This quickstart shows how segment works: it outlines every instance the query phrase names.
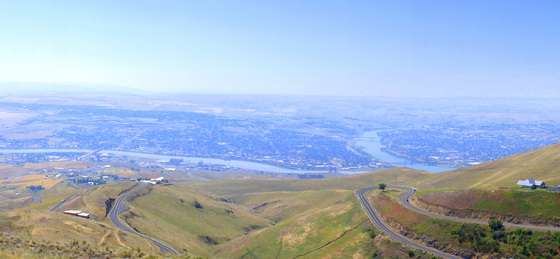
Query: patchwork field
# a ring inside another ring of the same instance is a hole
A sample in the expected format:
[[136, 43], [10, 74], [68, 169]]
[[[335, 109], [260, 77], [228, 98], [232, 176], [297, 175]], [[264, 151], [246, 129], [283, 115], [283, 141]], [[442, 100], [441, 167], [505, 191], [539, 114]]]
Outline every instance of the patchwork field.
[[56, 168], [77, 169], [82, 169], [86, 168], [92, 164], [93, 163], [78, 161], [65, 161], [61, 162], [56, 162], [34, 163], [26, 163], [22, 168], [35, 170], [42, 169], [52, 169]]
[[4, 136], [7, 138], [17, 140], [35, 139], [39, 139], [44, 138], [51, 135], [52, 133], [52, 131], [35, 131], [37, 132], [21, 133], [15, 133], [5, 134]]
[[31, 175], [27, 175], [17, 178], [4, 180], [0, 181], [0, 186], [18, 186], [23, 189], [29, 186], [44, 186], [42, 187], [48, 190], [57, 184], [63, 181], [63, 179], [58, 179], [46, 178], [45, 175], [39, 175], [33, 174]]
[[0, 119], [1, 123], [0, 125], [0, 129], [8, 129], [12, 127], [14, 127], [26, 120], [37, 116], [40, 114], [32, 113], [22, 113], [4, 112], [0, 112]]

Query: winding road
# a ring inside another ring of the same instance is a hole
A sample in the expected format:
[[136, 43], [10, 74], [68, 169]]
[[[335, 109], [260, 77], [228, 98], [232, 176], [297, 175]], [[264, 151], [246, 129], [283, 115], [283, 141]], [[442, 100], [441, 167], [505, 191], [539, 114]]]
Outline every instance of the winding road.
[[160, 248], [162, 252], [167, 253], [172, 253], [178, 255], [182, 254], [176, 250], [172, 247], [157, 240], [146, 235], [140, 233], [120, 221], [118, 215], [128, 210], [129, 209], [127, 205], [122, 201], [132, 194], [145, 187], [141, 182], [138, 186], [126, 192], [117, 198], [114, 203], [109, 213], [109, 218], [111, 221], [117, 228], [142, 237], [153, 242], [156, 246]]
[[[391, 186], [391, 187], [409, 191], [401, 197], [401, 201], [405, 207], [409, 209], [429, 216], [436, 217], [449, 220], [457, 221], [466, 223], [481, 224], [488, 224], [488, 221], [477, 220], [460, 218], [443, 215], [430, 212], [426, 211], [414, 206], [410, 202], [411, 197], [416, 193], [415, 188], [403, 186]], [[503, 226], [507, 227], [516, 228], [521, 228], [534, 230], [539, 231], [551, 231], [555, 232], [560, 231], [560, 227], [552, 227], [529, 225], [517, 224], [507, 223], [503, 223]]]
[[[461, 258], [456, 256], [442, 252], [433, 248], [419, 244], [407, 238], [400, 234], [395, 232], [391, 229], [381, 220], [369, 201], [365, 196], [365, 192], [380, 188], [377, 186], [368, 187], [362, 188], [356, 191], [356, 194], [364, 210], [368, 215], [370, 219], [375, 225], [377, 227], [388, 235], [401, 242], [409, 246], [414, 247], [441, 257], [448, 258]], [[487, 221], [476, 220], [453, 217], [438, 214], [426, 211], [414, 206], [410, 203], [410, 199], [415, 195], [417, 189], [412, 187], [402, 186], [386, 186], [391, 188], [395, 188], [408, 191], [400, 198], [404, 206], [409, 209], [426, 215], [465, 223], [484, 224], [488, 224]], [[548, 227], [540, 226], [503, 223], [503, 226], [515, 228], [522, 228], [540, 231], [560, 231], [560, 228], [556, 227]]]
[[[395, 232], [390, 228], [380, 219], [378, 214], [376, 213], [368, 199], [365, 196], [365, 192], [380, 188], [376, 186], [362, 188], [356, 191], [356, 194], [361, 203], [364, 210], [368, 215], [371, 220], [375, 225], [378, 228], [389, 236], [407, 245], [427, 252], [445, 258], [462, 258], [450, 254], [444, 253], [436, 249], [423, 245], [417, 243], [407, 238], [400, 234]], [[390, 187], [395, 187], [393, 186], [387, 186]]]

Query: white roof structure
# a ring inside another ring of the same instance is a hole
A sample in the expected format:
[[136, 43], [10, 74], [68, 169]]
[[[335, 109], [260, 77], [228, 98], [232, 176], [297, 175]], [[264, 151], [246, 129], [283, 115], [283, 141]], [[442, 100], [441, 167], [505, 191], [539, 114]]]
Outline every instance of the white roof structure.
[[519, 180], [517, 184], [517, 185], [524, 186], [540, 186], [543, 182], [544, 181], [539, 181], [532, 179], [529, 179], [525, 180]]

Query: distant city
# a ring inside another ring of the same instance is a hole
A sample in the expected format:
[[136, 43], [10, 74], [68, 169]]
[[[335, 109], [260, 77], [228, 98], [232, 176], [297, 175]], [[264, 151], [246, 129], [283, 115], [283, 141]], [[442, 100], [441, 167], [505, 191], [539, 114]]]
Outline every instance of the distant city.
[[[492, 160], [556, 143], [560, 138], [557, 116], [558, 107], [545, 104], [547, 109], [532, 108], [540, 110], [534, 115], [530, 106], [525, 114], [507, 110], [507, 105], [518, 105], [519, 99], [510, 104], [503, 100], [483, 111], [478, 110], [474, 102], [471, 108], [453, 108], [451, 102], [440, 102], [420, 107], [419, 100], [366, 100], [358, 98], [337, 100], [332, 97], [299, 97], [290, 99], [272, 98], [268, 102], [255, 97], [212, 96], [205, 98], [198, 96], [184, 96], [181, 100], [168, 97], [150, 100], [157, 104], [150, 107], [142, 106], [140, 97], [128, 96], [121, 106], [110, 106], [101, 98], [77, 95], [70, 97], [56, 97], [66, 101], [54, 103], [47, 98], [28, 98], [16, 103], [9, 97], [0, 98], [0, 108], [4, 123], [0, 128], [0, 149], [100, 149], [177, 156], [188, 156], [260, 162], [296, 170], [322, 170], [332, 172], [343, 170], [365, 170], [398, 166], [367, 152], [354, 141], [368, 131], [378, 131], [384, 151], [419, 163], [447, 167], [462, 167]], [[104, 161], [100, 156], [91, 156], [86, 159]]]
[[538, 123], [534, 124], [488, 124], [465, 126], [461, 126], [445, 124], [427, 126], [420, 129], [405, 129], [390, 131], [383, 131], [379, 133], [382, 137], [382, 143], [386, 146], [385, 151], [394, 154], [410, 158], [419, 162], [450, 167], [463, 167], [493, 160], [535, 149], [558, 142], [560, 131], [557, 125], [552, 123]]

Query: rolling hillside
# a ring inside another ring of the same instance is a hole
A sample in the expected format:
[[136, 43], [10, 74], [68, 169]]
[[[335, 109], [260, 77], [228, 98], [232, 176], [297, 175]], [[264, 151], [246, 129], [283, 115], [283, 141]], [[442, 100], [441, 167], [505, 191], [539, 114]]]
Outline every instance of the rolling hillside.
[[167, 242], [184, 251], [200, 256], [208, 257], [212, 255], [212, 250], [218, 245], [257, 230], [271, 226], [268, 220], [256, 215], [246, 208], [221, 197], [211, 195], [179, 185], [160, 185], [152, 188], [147, 192], [134, 198], [132, 202], [132, 210], [124, 214], [125, 221], [140, 232]]
[[419, 187], [427, 189], [434, 189], [455, 188], [459, 189], [482, 188], [501, 186], [507, 187], [514, 186], [518, 180], [523, 180], [529, 178], [545, 181], [550, 186], [556, 186], [560, 185], [560, 143], [538, 149], [473, 166], [438, 174], [432, 177]]
[[[395, 242], [386, 242], [387, 237], [376, 233], [357, 201], [354, 192], [361, 187], [374, 186], [380, 183], [414, 186], [424, 190], [511, 187], [520, 179], [533, 178], [546, 181], [551, 185], [560, 185], [560, 143], [543, 148], [478, 165], [442, 173], [432, 173], [405, 168], [396, 168], [375, 171], [368, 173], [316, 180], [286, 180], [255, 178], [176, 183], [153, 186], [128, 199], [131, 209], [122, 215], [122, 219], [138, 231], [161, 240], [190, 255], [214, 258], [262, 258], [272, 255], [282, 258], [352, 257], [363, 258], [378, 254], [390, 257], [401, 257], [406, 254], [406, 248]], [[152, 253], [160, 253], [150, 242], [115, 229], [106, 216], [108, 203], [125, 190], [134, 186], [133, 182], [119, 182], [85, 189], [55, 212], [47, 211], [63, 198], [77, 191], [64, 184], [57, 185], [44, 195], [42, 203], [2, 213], [0, 217], [10, 220], [10, 226], [17, 230], [13, 235], [31, 235], [37, 240], [58, 240], [63, 243], [82, 241], [95, 246], [117, 249], [139, 249]], [[98, 220], [86, 220], [59, 213], [65, 209], [76, 209], [88, 211], [97, 216]]]
[[316, 179], [310, 180], [298, 179], [290, 180], [264, 179], [236, 179], [185, 183], [189, 187], [199, 189], [218, 195], [231, 195], [253, 193], [274, 192], [287, 191], [292, 192], [318, 190], [349, 190], [354, 191], [362, 187], [376, 185], [383, 182], [389, 184], [410, 185], [418, 185], [427, 179], [435, 175], [432, 173], [406, 168], [392, 168], [365, 173], [324, 179]]

